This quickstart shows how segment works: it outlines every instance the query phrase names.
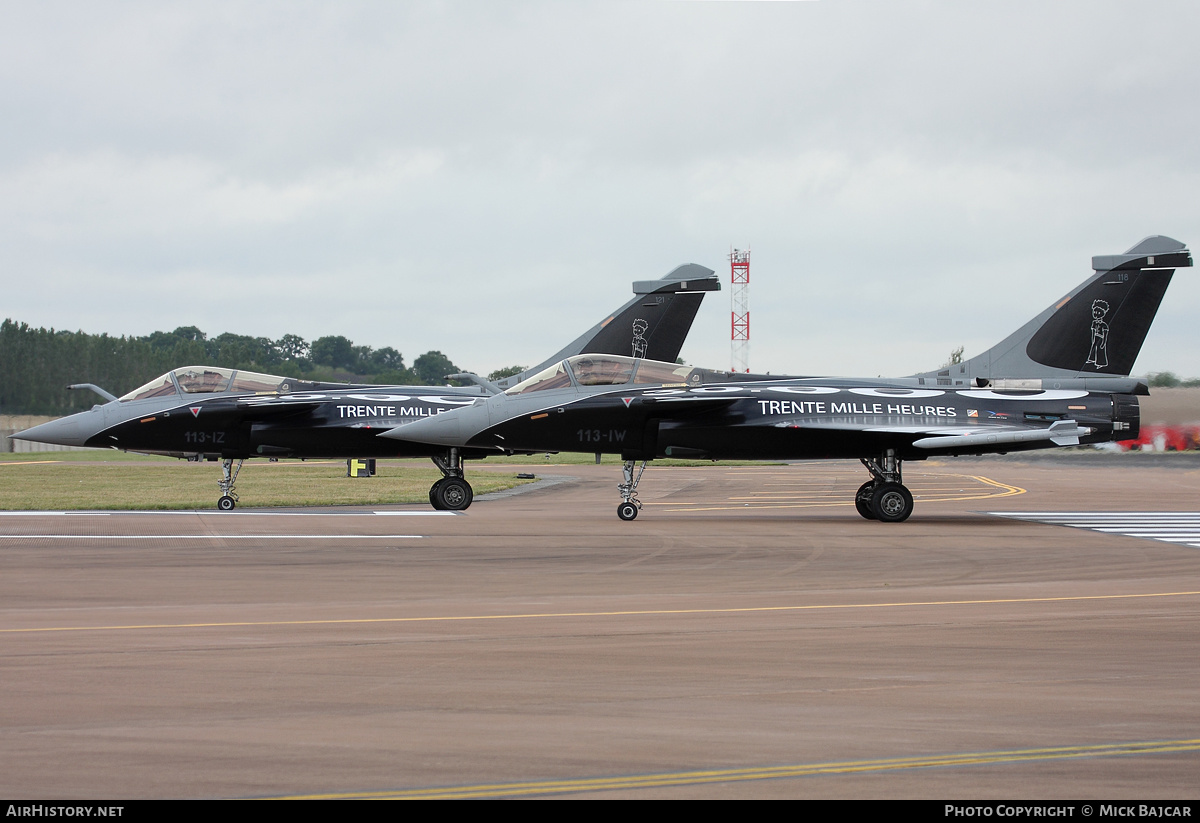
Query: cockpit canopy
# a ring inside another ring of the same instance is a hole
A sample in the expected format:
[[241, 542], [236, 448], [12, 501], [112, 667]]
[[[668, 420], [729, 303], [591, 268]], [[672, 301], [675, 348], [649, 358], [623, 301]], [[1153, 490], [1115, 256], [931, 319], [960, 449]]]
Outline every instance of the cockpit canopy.
[[689, 383], [689, 376], [698, 371], [690, 366], [614, 355], [583, 354], [575, 356], [551, 366], [509, 389], [504, 393], [511, 396], [574, 386], [596, 386], [676, 384]]
[[179, 395], [208, 394], [228, 392], [242, 394], [287, 392], [296, 384], [295, 379], [246, 371], [204, 366], [188, 366], [162, 375], [119, 398], [120, 402]]

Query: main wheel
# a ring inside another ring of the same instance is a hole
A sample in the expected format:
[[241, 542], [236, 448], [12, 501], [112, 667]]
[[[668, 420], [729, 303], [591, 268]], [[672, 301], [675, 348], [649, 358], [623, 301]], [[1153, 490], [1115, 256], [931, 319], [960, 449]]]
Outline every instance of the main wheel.
[[435, 482], [429, 489], [429, 501], [432, 507], [437, 510], [443, 510], [443, 507], [438, 496], [438, 490], [446, 478], [442, 478]]
[[623, 502], [617, 508], [618, 517], [624, 521], [632, 521], [638, 516], [638, 508], [634, 503], [628, 502]]
[[903, 522], [911, 515], [914, 507], [912, 495], [907, 488], [898, 483], [882, 483], [877, 486], [872, 497], [872, 510], [876, 518], [882, 522]]
[[228, 495], [220, 497], [217, 504], [217, 508], [221, 511], [231, 511], [235, 508], [236, 502], [234, 498]]
[[876, 484], [874, 479], [863, 484], [856, 493], [854, 502], [856, 509], [861, 516], [868, 520], [875, 520], [876, 517], [872, 508], [872, 499]]
[[456, 511], [464, 510], [469, 507], [473, 499], [473, 492], [469, 483], [464, 479], [457, 477], [448, 477], [436, 484], [436, 497], [441, 509]]

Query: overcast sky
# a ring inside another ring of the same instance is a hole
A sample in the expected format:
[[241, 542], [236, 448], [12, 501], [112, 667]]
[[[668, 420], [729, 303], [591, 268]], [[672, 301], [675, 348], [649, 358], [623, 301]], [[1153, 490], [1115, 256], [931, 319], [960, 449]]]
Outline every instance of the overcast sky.
[[[627, 299], [632, 280], [660, 277], [682, 262], [697, 262], [722, 273], [726, 291], [708, 297], [683, 353], [694, 364], [729, 367], [729, 250], [751, 247], [751, 366], [755, 371], [898, 376], [937, 367], [960, 344], [969, 356], [987, 348], [1090, 275], [1090, 256], [1122, 252], [1148, 234], [1165, 234], [1200, 248], [1200, 67], [1195, 48], [1200, 5], [1194, 2], [585, 2], [3, 2], [0, 32], [0, 315], [42, 326], [136, 335], [188, 325], [257, 336], [340, 336], [414, 356], [434, 348], [475, 372], [539, 362]], [[1179, 271], [1136, 367], [1200, 377], [1200, 272]]]

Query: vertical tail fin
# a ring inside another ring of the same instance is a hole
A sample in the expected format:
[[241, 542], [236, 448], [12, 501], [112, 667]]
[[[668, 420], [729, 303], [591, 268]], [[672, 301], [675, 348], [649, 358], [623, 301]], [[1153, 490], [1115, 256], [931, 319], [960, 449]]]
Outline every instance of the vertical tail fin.
[[637, 281], [632, 284], [635, 297], [544, 362], [521, 373], [497, 382], [499, 388], [507, 388], [565, 358], [584, 353], [633, 356], [670, 362], [677, 359], [706, 292], [720, 290], [719, 279], [713, 271], [697, 264], [684, 264], [658, 280]]
[[1152, 236], [1141, 241], [1123, 254], [1092, 257], [1093, 276], [992, 349], [962, 363], [918, 376], [936, 379], [937, 384], [954, 385], [1040, 378], [1079, 378], [1129, 375], [1176, 268], [1193, 266], [1190, 254], [1184, 243], [1164, 236]]

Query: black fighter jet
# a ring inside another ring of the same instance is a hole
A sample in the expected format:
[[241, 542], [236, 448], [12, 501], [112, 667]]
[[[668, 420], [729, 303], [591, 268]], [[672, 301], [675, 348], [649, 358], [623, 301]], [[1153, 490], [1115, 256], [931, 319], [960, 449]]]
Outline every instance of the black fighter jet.
[[91, 384], [77, 384], [69, 388], [91, 388], [110, 402], [12, 435], [17, 439], [69, 446], [84, 446], [223, 462], [218, 509], [233, 510], [238, 499], [234, 484], [244, 460], [251, 457], [298, 458], [344, 458], [431, 457], [444, 476], [430, 488], [430, 502], [437, 509], [462, 510], [470, 505], [474, 493], [464, 476], [463, 460], [496, 454], [494, 450], [423, 445], [379, 438], [379, 432], [467, 405], [490, 393], [498, 393], [566, 357], [587, 353], [599, 355], [637, 355], [672, 360], [677, 357], [706, 292], [721, 289], [713, 270], [687, 263], [660, 279], [633, 283], [635, 297], [539, 366], [494, 384], [470, 374], [446, 376], [473, 381], [469, 387], [319, 383], [272, 375], [205, 366], [183, 367], [158, 377], [119, 398]]
[[504, 452], [565, 451], [621, 454], [625, 462], [618, 517], [633, 521], [641, 506], [635, 493], [647, 461], [662, 457], [713, 459], [859, 459], [871, 475], [854, 497], [862, 517], [887, 522], [904, 522], [913, 511], [913, 498], [902, 482], [902, 461], [949, 455], [973, 455], [1135, 439], [1139, 428], [1138, 395], [1149, 394], [1146, 381], [1128, 376], [1176, 267], [1192, 266], [1191, 255], [1181, 242], [1157, 235], [1143, 240], [1124, 254], [1093, 257], [1094, 275], [1008, 338], [980, 356], [943, 369], [900, 379], [790, 378], [733, 374], [625, 356], [581, 355], [567, 358], [500, 394], [463, 403], [454, 411], [394, 428], [380, 437], [412, 443]]

